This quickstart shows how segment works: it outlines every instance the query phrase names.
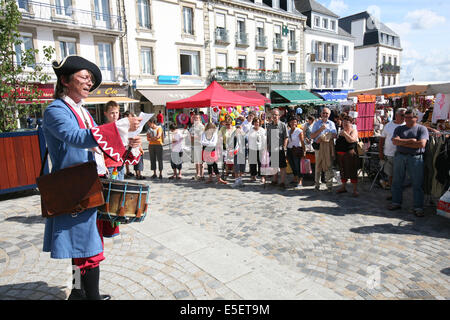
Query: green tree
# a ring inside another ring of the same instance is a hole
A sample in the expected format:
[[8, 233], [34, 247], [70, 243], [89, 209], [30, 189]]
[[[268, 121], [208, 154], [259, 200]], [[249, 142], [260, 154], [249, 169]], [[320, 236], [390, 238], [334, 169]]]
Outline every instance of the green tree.
[[[17, 50], [22, 44], [23, 40], [18, 30], [18, 26], [22, 18], [21, 13], [18, 8], [15, 0], [0, 0], [0, 132], [7, 132], [16, 130], [18, 128], [17, 119], [22, 119], [30, 115], [41, 114], [41, 107], [34, 100], [38, 98], [42, 93], [36, 86], [40, 83], [45, 83], [49, 81], [51, 76], [43, 72], [43, 66], [51, 61], [54, 51], [54, 47], [44, 47], [43, 52], [45, 58], [42, 63], [36, 63], [36, 57], [39, 52], [37, 49]], [[29, 103], [18, 103], [18, 99], [27, 101]]]

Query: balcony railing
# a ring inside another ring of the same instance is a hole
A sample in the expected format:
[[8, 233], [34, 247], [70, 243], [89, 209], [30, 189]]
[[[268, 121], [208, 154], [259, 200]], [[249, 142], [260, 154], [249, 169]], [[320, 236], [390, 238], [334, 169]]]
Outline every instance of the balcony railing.
[[98, 29], [120, 32], [123, 32], [123, 27], [121, 17], [116, 15], [112, 15], [100, 12], [91, 11], [69, 7], [58, 6], [43, 2], [35, 1], [22, 0], [23, 4], [22, 5], [23, 9], [21, 9], [23, 21], [29, 20], [46, 21], [44, 22], [60, 23], [74, 27], [78, 27]]
[[[102, 82], [128, 82], [126, 70], [124, 67], [110, 67], [112, 68], [104, 67], [99, 67], [102, 74]], [[39, 66], [42, 67], [42, 73], [49, 75], [52, 81], [56, 81], [56, 76], [54, 72], [52, 64], [44, 63], [38, 63]], [[27, 70], [26, 68], [25, 73], [33, 71], [33, 69], [36, 67], [32, 65]]]
[[255, 47], [258, 48], [266, 48], [268, 47], [267, 42], [267, 37], [265, 36], [258, 36], [258, 34], [255, 38]]
[[310, 56], [310, 61], [313, 63], [319, 63], [336, 64], [340, 64], [344, 63], [345, 60], [343, 55], [333, 54], [328, 54], [324, 55], [323, 53], [319, 55], [315, 53], [311, 53]]
[[384, 63], [386, 64], [382, 64], [380, 68], [381, 73], [400, 73], [400, 66], [390, 64], [386, 63], [388, 64]]
[[293, 41], [289, 40], [288, 43], [288, 51], [291, 52], [297, 52], [299, 51], [297, 41]]
[[274, 37], [273, 44], [273, 50], [278, 51], [283, 51], [284, 49], [284, 43], [283, 39], [275, 38]]
[[235, 35], [236, 42], [236, 46], [246, 47], [250, 46], [249, 45], [248, 33], [238, 32]]
[[213, 69], [211, 73], [217, 81], [244, 82], [253, 82], [276, 83], [282, 83], [301, 84], [305, 83], [305, 74], [303, 73], [275, 72], [277, 71], [248, 70], [244, 69], [240, 70], [236, 69]]
[[128, 82], [126, 71], [124, 67], [114, 67], [110, 68], [104, 67], [100, 67], [100, 68], [102, 75], [102, 82]]
[[215, 42], [219, 44], [228, 44], [230, 43], [229, 38], [229, 34], [228, 30], [221, 28], [217, 28], [215, 32]]
[[312, 77], [311, 82], [312, 88], [317, 89], [332, 89], [347, 88], [348, 86], [344, 80], [340, 79], [327, 79], [324, 83], [323, 79], [313, 78]]

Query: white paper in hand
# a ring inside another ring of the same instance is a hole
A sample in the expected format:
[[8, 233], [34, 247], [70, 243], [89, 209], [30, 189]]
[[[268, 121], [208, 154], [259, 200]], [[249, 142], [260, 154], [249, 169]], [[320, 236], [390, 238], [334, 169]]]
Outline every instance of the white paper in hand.
[[128, 138], [132, 138], [136, 136], [141, 133], [144, 126], [149, 120], [153, 117], [154, 113], [151, 114], [142, 112], [137, 116], [142, 118], [142, 120], [139, 127], [136, 131], [130, 132], [128, 134]]

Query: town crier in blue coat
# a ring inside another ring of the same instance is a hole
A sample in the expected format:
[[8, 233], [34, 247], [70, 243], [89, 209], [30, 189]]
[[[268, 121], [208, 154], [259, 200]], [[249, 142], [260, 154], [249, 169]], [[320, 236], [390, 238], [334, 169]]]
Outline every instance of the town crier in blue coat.
[[[101, 72], [97, 65], [79, 56], [72, 55], [59, 62], [53, 62], [53, 68], [57, 76], [57, 82], [54, 96], [55, 100], [44, 111], [43, 129], [52, 165], [52, 172], [74, 165], [94, 160], [96, 160], [98, 175], [107, 175], [103, 157], [108, 156], [118, 161], [122, 161], [128, 147], [137, 148], [141, 142], [139, 136], [128, 140], [128, 131], [134, 131], [138, 129], [141, 119], [134, 117], [124, 118], [112, 123], [98, 126], [89, 113], [83, 106], [83, 99], [87, 98], [90, 92], [97, 88], [102, 80]], [[77, 270], [76, 275], [80, 275], [80, 287], [74, 287], [68, 299], [109, 299], [108, 295], [99, 295], [99, 263], [104, 260], [103, 251], [103, 239], [97, 227], [97, 208], [92, 208], [77, 214], [64, 214], [46, 219], [43, 250], [50, 253], [51, 258], [60, 259], [72, 259], [72, 263]], [[71, 181], [66, 181], [69, 186]]]

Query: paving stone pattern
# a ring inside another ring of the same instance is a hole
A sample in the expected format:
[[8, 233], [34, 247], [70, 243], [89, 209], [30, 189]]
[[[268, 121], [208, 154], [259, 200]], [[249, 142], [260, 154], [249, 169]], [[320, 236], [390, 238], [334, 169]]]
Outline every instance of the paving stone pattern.
[[[319, 288], [327, 288], [343, 299], [450, 299], [450, 221], [435, 214], [433, 207], [426, 207], [425, 218], [418, 218], [409, 213], [411, 188], [405, 192], [405, 205], [401, 211], [390, 212], [386, 209], [388, 192], [376, 187], [369, 192], [370, 182], [367, 178], [360, 185], [360, 196], [354, 199], [350, 193], [339, 195], [322, 191], [315, 191], [311, 181], [306, 181], [303, 190], [284, 190], [244, 179], [245, 186], [239, 189], [191, 180], [195, 171], [190, 163], [186, 164], [183, 180], [167, 180], [171, 164], [165, 159], [164, 180], [151, 180], [149, 157], [145, 152], [144, 171], [151, 189], [151, 203], [148, 216], [142, 224], [152, 224], [152, 219], [165, 218], [174, 224], [181, 223], [219, 238], [225, 242], [254, 253], [261, 259], [310, 281]], [[121, 235], [105, 240], [105, 260], [101, 265], [101, 291], [110, 294], [115, 299], [246, 299], [245, 294], [193, 262], [192, 256], [170, 249], [167, 243], [131, 224], [121, 226]], [[0, 299], [66, 299], [71, 287], [71, 261], [50, 259], [49, 254], [42, 252], [44, 221], [40, 216], [40, 199], [37, 192], [24, 192], [0, 196]]]

